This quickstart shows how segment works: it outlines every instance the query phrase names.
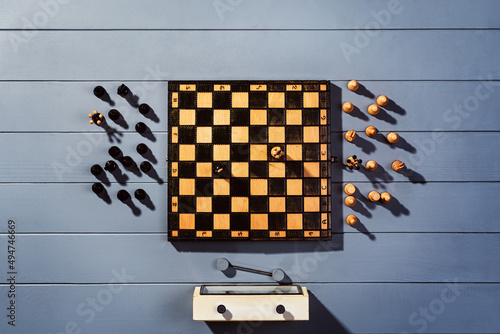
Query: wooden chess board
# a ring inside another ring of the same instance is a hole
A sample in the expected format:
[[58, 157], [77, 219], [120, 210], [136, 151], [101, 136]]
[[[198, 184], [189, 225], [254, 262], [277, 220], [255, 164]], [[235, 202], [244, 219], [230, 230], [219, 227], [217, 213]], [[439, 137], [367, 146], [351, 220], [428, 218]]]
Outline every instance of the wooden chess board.
[[[168, 98], [169, 102], [168, 185], [168, 240], [331, 240], [330, 161], [330, 90], [328, 81], [227, 81], [223, 82], [187, 81], [183, 82], [169, 82]], [[284, 154], [275, 157], [271, 152], [277, 146]]]

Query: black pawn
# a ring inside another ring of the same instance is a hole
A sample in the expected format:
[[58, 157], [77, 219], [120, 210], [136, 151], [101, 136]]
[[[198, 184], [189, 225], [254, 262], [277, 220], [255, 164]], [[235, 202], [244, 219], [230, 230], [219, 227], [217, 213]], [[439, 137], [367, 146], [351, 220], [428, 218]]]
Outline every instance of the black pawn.
[[132, 166], [133, 164], [133, 159], [129, 156], [124, 156], [121, 160], [122, 164], [126, 167], [127, 167], [127, 168]]
[[94, 95], [99, 98], [103, 97], [106, 93], [106, 90], [101, 86], [96, 86], [93, 91]]
[[122, 97], [124, 97], [128, 95], [130, 91], [128, 87], [125, 85], [123, 84], [119, 86], [117, 90], [117, 94], [121, 96]]
[[103, 171], [102, 167], [96, 164], [94, 165], [90, 168], [91, 173], [95, 176], [96, 176], [100, 175]]
[[139, 154], [143, 155], [144, 154], [148, 151], [148, 148], [146, 144], [142, 143], [141, 143], [137, 145], [136, 150]]
[[129, 200], [130, 196], [129, 193], [125, 190], [120, 190], [119, 192], [118, 190], [117, 197], [120, 201], [125, 202], [128, 198]]
[[114, 161], [110, 160], [111, 161], [107, 161], [104, 168], [105, 170], [111, 173], [115, 171], [116, 170], [118, 166], [117, 165]]
[[139, 106], [139, 111], [142, 115], [146, 115], [150, 110], [150, 108], [148, 104], [144, 103]]
[[282, 305], [278, 305], [276, 308], [276, 312], [279, 314], [281, 314], [285, 313], [285, 307]]
[[104, 185], [103, 187], [102, 183], [94, 183], [92, 186], [92, 191], [96, 194], [101, 194], [104, 189]]
[[141, 201], [145, 199], [146, 197], [146, 192], [142, 189], [137, 189], [134, 193], [135, 198]]
[[142, 170], [145, 174], [146, 173], [150, 171], [152, 167], [151, 163], [147, 162], [149, 161], [145, 161], [141, 163], [140, 166], [141, 172]]
[[136, 131], [139, 133], [143, 133], [147, 130], [147, 126], [142, 122], [138, 122], [135, 126]]
[[108, 113], [108, 117], [114, 121], [118, 120], [120, 116], [120, 112], [119, 111], [115, 109], [111, 109]]
[[108, 151], [109, 155], [115, 159], [117, 159], [122, 155], [122, 151], [116, 146], [112, 146]]

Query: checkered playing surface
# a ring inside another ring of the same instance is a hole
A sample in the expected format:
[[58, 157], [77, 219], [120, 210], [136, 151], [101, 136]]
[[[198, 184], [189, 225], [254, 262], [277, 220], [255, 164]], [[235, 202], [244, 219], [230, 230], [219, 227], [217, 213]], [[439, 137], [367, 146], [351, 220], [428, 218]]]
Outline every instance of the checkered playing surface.
[[[240, 81], [218, 82], [195, 81], [191, 82], [169, 82], [169, 232], [169, 240], [209, 239], [214, 240], [246, 239], [257, 240], [331, 240], [330, 169], [330, 128], [329, 83], [325, 81], [268, 81], [256, 82]], [[280, 147], [285, 153], [277, 159], [270, 154], [273, 147]]]

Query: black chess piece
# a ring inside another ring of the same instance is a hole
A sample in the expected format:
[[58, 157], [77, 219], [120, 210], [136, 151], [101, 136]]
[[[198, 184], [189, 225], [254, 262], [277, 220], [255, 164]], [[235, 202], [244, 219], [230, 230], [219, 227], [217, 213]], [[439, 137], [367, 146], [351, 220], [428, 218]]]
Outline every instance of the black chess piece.
[[151, 163], [150, 163], [147, 161], [143, 161], [140, 165], [140, 169], [145, 173], [149, 172], [150, 171], [152, 167]]
[[96, 86], [93, 91], [93, 93], [96, 97], [101, 98], [106, 94], [106, 90], [101, 86]]
[[124, 156], [120, 161], [122, 162], [123, 166], [127, 168], [132, 166], [134, 163], [133, 159], [129, 156]]
[[119, 119], [121, 114], [120, 113], [119, 111], [115, 109], [111, 109], [108, 113], [108, 117], [112, 120], [115, 121]]
[[141, 201], [145, 199], [146, 197], [146, 192], [142, 189], [137, 189], [134, 193], [135, 198]]
[[108, 151], [108, 152], [112, 158], [117, 159], [122, 155], [122, 152], [119, 147], [115, 146], [112, 146]]
[[135, 126], [136, 131], [139, 133], [144, 133], [147, 129], [147, 125], [142, 122], [138, 122]]
[[109, 160], [111, 161], [107, 161], [104, 168], [105, 170], [111, 173], [115, 171], [118, 167], [118, 166], [115, 161]]
[[148, 146], [146, 144], [142, 143], [141, 143], [137, 145], [136, 150], [139, 154], [144, 155], [148, 150]]
[[117, 90], [117, 94], [121, 96], [121, 97], [125, 97], [129, 94], [130, 90], [129, 89], [126, 85], [123, 84], [119, 86]]
[[280, 306], [279, 304], [276, 308], [276, 312], [279, 314], [282, 314], [286, 312], [284, 311], [286, 311], [284, 306], [280, 304]]
[[101, 182], [100, 184], [98, 181], [98, 183], [94, 183], [92, 186], [92, 190], [95, 194], [99, 194], [103, 192], [104, 188], [104, 187]]
[[150, 110], [150, 106], [148, 104], [144, 103], [139, 106], [139, 111], [142, 115], [146, 115]]
[[118, 191], [117, 196], [118, 199], [122, 202], [123, 202], [127, 201], [130, 197], [129, 193], [125, 190], [121, 189], [123, 190]]
[[94, 165], [90, 168], [91, 173], [95, 176], [96, 176], [100, 175], [103, 171], [102, 167], [100, 165], [96, 164]]

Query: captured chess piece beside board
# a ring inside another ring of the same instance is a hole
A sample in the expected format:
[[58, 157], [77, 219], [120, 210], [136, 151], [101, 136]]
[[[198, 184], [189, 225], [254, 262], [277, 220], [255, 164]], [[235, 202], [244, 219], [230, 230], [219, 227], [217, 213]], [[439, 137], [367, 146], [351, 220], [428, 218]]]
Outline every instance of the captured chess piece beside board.
[[[386, 95], [380, 95], [376, 98], [375, 103], [369, 104], [366, 109], [368, 114], [372, 116], [378, 115], [382, 108], [389, 104], [390, 100]], [[370, 202], [386, 204], [391, 203], [392, 195], [387, 192], [380, 193], [372, 189], [366, 196]], [[349, 183], [344, 186], [344, 192], [348, 196], [344, 198], [344, 204], [348, 207], [353, 208], [357, 202], [355, 195], [356, 189], [355, 184]], [[362, 166], [362, 160], [355, 155], [347, 157], [345, 165], [349, 170], [360, 170]], [[405, 163], [397, 160], [387, 165], [396, 173], [402, 172], [405, 168]], [[364, 170], [368, 172], [376, 172], [380, 164], [374, 160], [368, 160], [364, 166]], [[379, 130], [374, 125], [370, 125], [365, 128], [364, 134], [369, 138], [373, 138], [379, 134]], [[390, 145], [396, 144], [399, 140], [399, 135], [395, 132], [388, 132], [385, 136], [386, 142]], [[358, 137], [358, 133], [353, 129], [345, 132], [344, 137], [347, 142], [354, 142]], [[355, 110], [355, 105], [349, 101], [345, 101], [341, 107], [342, 111], [349, 114]], [[355, 79], [348, 82], [347, 87], [351, 92], [356, 92], [361, 86]], [[358, 222], [358, 218], [353, 214], [348, 214], [345, 220], [348, 225], [355, 226]]]

